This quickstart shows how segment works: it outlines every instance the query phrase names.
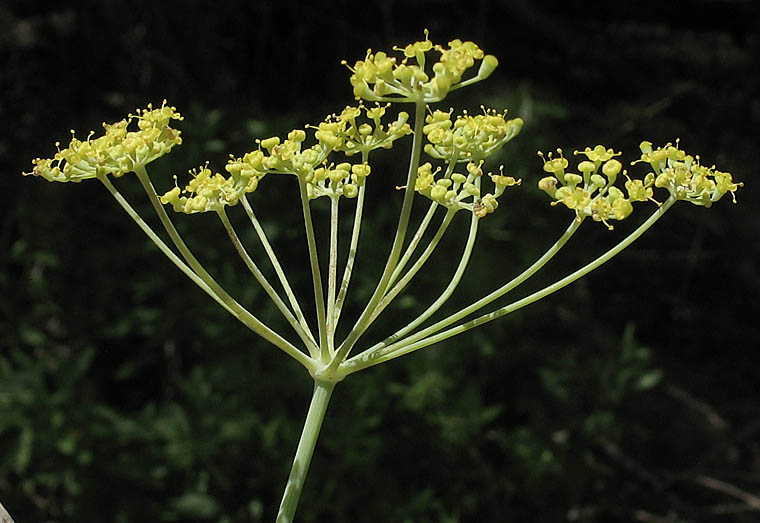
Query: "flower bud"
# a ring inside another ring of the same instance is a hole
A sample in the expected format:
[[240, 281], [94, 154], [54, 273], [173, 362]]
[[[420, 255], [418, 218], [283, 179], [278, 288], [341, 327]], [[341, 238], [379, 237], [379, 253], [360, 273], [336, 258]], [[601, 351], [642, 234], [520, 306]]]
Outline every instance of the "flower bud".
[[578, 170], [584, 173], [584, 174], [593, 172], [597, 169], [594, 163], [590, 161], [586, 160], [587, 161], [583, 161], [578, 164]]
[[558, 181], [554, 176], [548, 176], [550, 177], [545, 177], [538, 181], [538, 185], [539, 189], [545, 192], [554, 199], [557, 188]]
[[491, 55], [486, 55], [483, 59], [480, 65], [477, 75], [480, 79], [484, 79], [490, 76], [499, 64], [498, 60], [495, 56]]
[[455, 182], [453, 183], [461, 184], [466, 182], [467, 178], [467, 177], [460, 173], [455, 173], [451, 175], [451, 179]]
[[355, 198], [358, 194], [358, 189], [356, 185], [355, 184], [349, 183], [350, 184], [345, 184], [343, 187], [343, 195], [347, 197], [348, 198]]
[[305, 131], [298, 129], [294, 130], [292, 130], [288, 135], [288, 140], [299, 143], [305, 141], [306, 137], [306, 135]]
[[565, 174], [564, 179], [565, 183], [571, 187], [574, 187], [579, 184], [583, 181], [583, 179], [580, 175], [573, 173], [569, 173]]
[[354, 176], [358, 178], [364, 178], [370, 174], [371, 170], [370, 165], [366, 164], [356, 164], [351, 166], [351, 171]]
[[442, 201], [445, 196], [447, 191], [446, 188], [439, 184], [435, 184], [431, 189], [430, 198], [435, 201]]
[[610, 178], [612, 178], [619, 174], [622, 168], [622, 163], [615, 159], [610, 159], [603, 164], [602, 168], [602, 172]]
[[633, 209], [632, 205], [629, 200], [623, 198], [619, 198], [614, 201], [612, 205], [612, 212], [615, 219], [621, 220], [626, 218], [631, 214]]
[[273, 149], [276, 146], [280, 144], [280, 138], [276, 136], [275, 136], [260, 141], [261, 146], [269, 150]]

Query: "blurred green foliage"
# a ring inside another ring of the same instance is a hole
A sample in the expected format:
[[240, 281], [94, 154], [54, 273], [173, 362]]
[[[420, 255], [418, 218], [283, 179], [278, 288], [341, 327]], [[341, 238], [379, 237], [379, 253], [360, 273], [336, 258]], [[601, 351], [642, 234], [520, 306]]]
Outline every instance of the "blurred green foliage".
[[[709, 211], [679, 205], [661, 225], [608, 266], [559, 294], [483, 329], [357, 375], [338, 386], [319, 441], [300, 509], [300, 522], [636, 521], [757, 521], [743, 498], [696, 483], [699, 476], [717, 477], [746, 493], [756, 492], [759, 458], [756, 380], [758, 326], [750, 302], [760, 291], [756, 170], [760, 116], [759, 39], [751, 2], [637, 3], [636, 8], [571, 2], [377, 2], [357, 10], [344, 3], [229, 2], [187, 2], [180, 15], [166, 3], [95, 3], [49, 9], [30, 1], [0, 5], [0, 168], [9, 195], [0, 215], [0, 498], [17, 521], [123, 522], [164, 521], [237, 523], [272, 521], [307, 406], [311, 384], [300, 368], [250, 334], [183, 279], [97, 185], [55, 186], [17, 175], [73, 128], [83, 131], [165, 96], [185, 114], [184, 145], [150, 171], [161, 188], [171, 186], [171, 173], [251, 149], [252, 140], [319, 119], [349, 102], [350, 89], [338, 60], [359, 58], [368, 46], [384, 48], [418, 38], [427, 26], [433, 39], [470, 38], [500, 57], [501, 67], [473, 98], [451, 96], [457, 107], [504, 106], [527, 121], [525, 130], [499, 157], [508, 173], [525, 179], [522, 191], [485, 223], [471, 275], [449, 308], [479, 297], [535, 259], [562, 229], [568, 216], [549, 206], [533, 184], [540, 164], [534, 152], [561, 146], [568, 150], [601, 142], [632, 152], [642, 138], [663, 142], [681, 136], [683, 144], [746, 182], [738, 206], [722, 205]], [[238, 280], [241, 266], [213, 221], [194, 216], [177, 224], [209, 269], [261, 318], [283, 327], [254, 282]], [[284, 196], [253, 200], [304, 304], [311, 298], [300, 224], [290, 205], [288, 180], [273, 180], [267, 188]], [[369, 204], [353, 294], [366, 300], [381, 269], [383, 232], [398, 210], [388, 203], [403, 167], [389, 160], [376, 179], [379, 197]], [[591, 259], [626, 228], [616, 231], [591, 230], [536, 279], [535, 288]], [[431, 272], [370, 336], [386, 334], [431, 289], [437, 275]], [[148, 209], [126, 177], [119, 186], [142, 209]], [[444, 254], [431, 262], [444, 274], [452, 262]], [[345, 318], [356, 317], [360, 303], [346, 305]], [[441, 252], [462, 248], [454, 237]]]

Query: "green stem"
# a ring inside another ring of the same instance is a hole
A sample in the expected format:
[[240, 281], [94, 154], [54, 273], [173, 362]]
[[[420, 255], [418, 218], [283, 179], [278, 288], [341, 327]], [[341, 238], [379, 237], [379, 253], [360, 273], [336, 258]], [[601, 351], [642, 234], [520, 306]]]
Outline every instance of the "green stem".
[[337, 326], [350, 282], [355, 261], [357, 251], [362, 219], [366, 182], [359, 189], [356, 206], [352, 234], [350, 241], [349, 250], [338, 296], [336, 301], [334, 313], [335, 318], [333, 323]]
[[422, 313], [418, 317], [403, 328], [393, 334], [394, 339], [400, 338], [412, 331], [421, 324], [439, 309], [450, 297], [457, 287], [469, 262], [473, 249], [478, 229], [479, 219], [473, 212], [468, 238], [460, 261], [450, 282], [438, 298]]
[[298, 301], [271, 245], [268, 240], [265, 232], [244, 194], [241, 199], [244, 208], [265, 250], [276, 273], [291, 306], [294, 314], [303, 328], [308, 334], [311, 341], [316, 345], [309, 326], [303, 314]]
[[330, 240], [328, 271], [327, 320], [327, 338], [330, 354], [334, 353], [334, 336], [336, 324], [335, 314], [338, 258], [338, 234], [339, 212], [339, 197], [335, 196], [331, 198]]
[[385, 293], [391, 275], [397, 264], [408, 226], [413, 200], [415, 183], [419, 166], [423, 140], [422, 128], [424, 123], [426, 104], [420, 99], [415, 102], [415, 116], [412, 149], [401, 211], [393, 243], [383, 272], [372, 297], [349, 334], [337, 350], [330, 363], [330, 368], [334, 370], [347, 356], [350, 350], [366, 328], [375, 309]]
[[[439, 205], [439, 203], [432, 201], [425, 215], [421, 221], [416, 231], [402, 257], [395, 268], [388, 283], [388, 288], [395, 282], [403, 269], [406, 265], [418, 246], [428, 227]], [[448, 163], [443, 179], [449, 179], [456, 165], [458, 157], [455, 155]]]
[[239, 255], [249, 270], [291, 326], [308, 349], [311, 357], [317, 357], [319, 349], [306, 331], [301, 326], [253, 260], [250, 256], [236, 232], [223, 207], [216, 211], [232, 243]]
[[415, 233], [394, 270], [388, 282], [388, 286], [392, 285], [398, 278], [401, 272], [406, 265], [416, 249], [432, 219], [439, 204], [432, 201], [426, 214], [421, 221]]
[[279, 348], [298, 361], [312, 372], [316, 362], [263, 323], [235, 300], [222, 288], [193, 255], [174, 226], [160, 201], [144, 167], [136, 167], [135, 172], [163, 226], [181, 255], [192, 269], [221, 300], [225, 302], [228, 307], [235, 312], [237, 318], [252, 331]]
[[418, 259], [401, 279], [388, 291], [375, 309], [369, 324], [371, 324], [403, 289], [407, 286], [412, 279], [419, 271], [433, 253], [449, 226], [457, 210], [449, 209], [444, 217], [441, 224], [428, 245]]
[[[537, 260], [529, 267], [510, 281], [469, 306], [445, 318], [415, 334], [406, 338], [402, 342], [411, 343], [433, 334], [473, 313], [504, 295], [526, 281], [553, 258], [579, 228], [582, 222], [574, 218], [570, 225], [560, 238]], [[406, 334], [396, 333], [376, 344], [350, 360], [352, 362], [371, 359], [376, 352], [392, 345]]]
[[316, 443], [335, 383], [316, 381], [312, 397], [302, 432], [286, 486], [275, 523], [292, 523], [314, 451]]
[[326, 320], [325, 302], [320, 267], [315, 237], [306, 182], [298, 177], [301, 201], [310, 260], [318, 327], [321, 352], [321, 357], [326, 362], [329, 358], [329, 349], [327, 341]]
[[126, 200], [107, 177], [103, 176], [98, 178], [124, 210], [148, 237], [170, 261], [176, 265], [183, 273], [227, 311], [235, 317], [239, 319], [238, 315], [185, 263], [180, 259], [152, 229]]
[[423, 348], [464, 332], [506, 315], [543, 298], [561, 289], [597, 268], [611, 259], [631, 244], [652, 226], [677, 200], [671, 196], [650, 217], [628, 236], [614, 247], [598, 258], [553, 284], [522, 299], [471, 320], [465, 323], [412, 343], [405, 340], [374, 352], [370, 358], [353, 362], [345, 362], [346, 370], [346, 375], [370, 366], [381, 363]]

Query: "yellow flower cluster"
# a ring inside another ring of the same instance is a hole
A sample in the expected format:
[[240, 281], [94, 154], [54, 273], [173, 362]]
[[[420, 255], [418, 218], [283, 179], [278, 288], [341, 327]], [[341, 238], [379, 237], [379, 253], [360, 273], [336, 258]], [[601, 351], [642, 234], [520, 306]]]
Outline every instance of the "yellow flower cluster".
[[440, 169], [434, 171], [432, 165], [428, 162], [419, 167], [415, 187], [417, 192], [450, 209], [460, 210], [465, 209], [474, 213], [479, 219], [495, 211], [498, 206], [497, 198], [501, 196], [506, 188], [520, 184], [522, 180], [517, 180], [510, 176], [506, 176], [502, 173], [489, 175], [495, 187], [494, 193], [481, 194], [481, 182], [483, 174], [482, 160], [478, 163], [469, 162], [466, 166], [467, 175], [459, 173], [454, 173], [447, 177], [435, 179]]
[[667, 189], [676, 199], [688, 201], [696, 205], [709, 207], [727, 193], [731, 193], [734, 203], [736, 203], [735, 192], [744, 184], [734, 182], [730, 173], [717, 170], [714, 166], [708, 167], [701, 165], [699, 156], [691, 156], [679, 148], [677, 140], [675, 146], [669, 143], [664, 147], [652, 148], [651, 142], [645, 141], [640, 144], [641, 158], [634, 163], [644, 162], [649, 164], [654, 172], [648, 175], [653, 181], [655, 187]]
[[241, 195], [255, 191], [262, 173], [254, 172], [242, 173], [243, 168], [226, 179], [222, 174], [214, 173], [206, 165], [190, 171], [192, 178], [182, 191], [177, 185], [161, 197], [161, 202], [165, 204], [171, 204], [175, 211], [190, 214], [209, 211], [220, 211], [224, 205], [236, 205]]
[[631, 202], [651, 199], [651, 180], [629, 180], [625, 185], [628, 192], [628, 197], [614, 185], [618, 175], [622, 169], [622, 163], [614, 158], [620, 154], [601, 145], [592, 148], [588, 147], [583, 151], [575, 151], [575, 155], [585, 155], [587, 159], [580, 162], [577, 167], [579, 174], [566, 171], [570, 162], [562, 155], [562, 150], [558, 148], [559, 157], [554, 157], [550, 152], [547, 158], [539, 151], [544, 163], [543, 169], [552, 175], [541, 179], [538, 184], [539, 188], [554, 198], [552, 205], [562, 204], [573, 210], [579, 220], [589, 216], [595, 221], [601, 222], [612, 230], [609, 220], [622, 220], [629, 216], [633, 209]]
[[352, 164], [345, 162], [337, 165], [333, 165], [320, 167], [315, 170], [312, 178], [307, 185], [308, 197], [312, 199], [322, 196], [335, 197], [344, 196], [348, 198], [355, 198], [358, 194], [358, 188], [364, 184], [367, 176], [371, 173], [371, 168], [367, 163], [359, 164]]
[[412, 133], [412, 129], [408, 123], [409, 115], [405, 112], [400, 112], [395, 120], [386, 126], [381, 122], [390, 104], [384, 106], [379, 104], [369, 109], [360, 103], [357, 107], [348, 106], [338, 115], [330, 115], [318, 125], [315, 134], [317, 140], [334, 150], [341, 151], [350, 156], [357, 153], [368, 153], [373, 150], [381, 148], [390, 149], [394, 141]]
[[292, 130], [284, 141], [277, 136], [257, 141], [259, 148], [238, 158], [231, 156], [225, 168], [230, 177], [211, 171], [207, 166], [191, 171], [192, 179], [183, 190], [176, 186], [161, 197], [164, 204], [171, 204], [177, 212], [191, 213], [219, 210], [220, 206], [237, 204], [243, 194], [255, 191], [261, 178], [268, 174], [290, 174], [300, 177], [305, 183], [309, 199], [323, 196], [336, 197], [345, 196], [351, 198], [358, 196], [358, 188], [363, 185], [371, 167], [366, 163], [352, 164], [345, 162], [337, 164], [328, 164], [327, 159], [332, 152], [343, 152], [348, 156], [361, 152], [365, 157], [374, 149], [391, 147], [394, 141], [413, 132], [407, 122], [409, 114], [402, 112], [388, 125], [381, 123], [388, 106], [378, 106], [370, 108], [361, 105], [357, 107], [347, 107], [339, 114], [330, 115], [313, 129], [316, 144], [306, 149], [303, 145], [307, 138], [306, 130], [298, 129]]
[[308, 149], [303, 147], [307, 137], [306, 132], [301, 129], [296, 129], [288, 133], [285, 140], [281, 141], [279, 137], [272, 137], [258, 141], [260, 149], [247, 154], [241, 159], [233, 159], [229, 162], [237, 166], [240, 162], [244, 166], [260, 172], [262, 176], [267, 173], [292, 174], [307, 180], [312, 176], [315, 168], [323, 162], [334, 148], [327, 143], [321, 141]]
[[[403, 102], [418, 101], [428, 103], [440, 101], [452, 90], [487, 78], [498, 65], [498, 60], [493, 55], [486, 55], [475, 43], [457, 39], [450, 41], [447, 47], [432, 43], [428, 38], [428, 32], [425, 30], [425, 39], [394, 50], [403, 52], [404, 58], [399, 61], [381, 50], [375, 53], [368, 49], [364, 60], [356, 61], [354, 66], [349, 68], [352, 73], [350, 81], [357, 98], [373, 101], [398, 101]], [[440, 54], [439, 60], [432, 65], [432, 78], [426, 71], [427, 54], [433, 50]], [[463, 74], [475, 65], [477, 60], [481, 61], [477, 74], [468, 80], [462, 81]]]
[[[181, 115], [164, 101], [161, 107], [155, 109], [149, 104], [146, 110], [138, 110], [136, 115], [130, 115], [125, 119], [112, 124], [103, 124], [105, 133], [101, 137], [93, 138], [94, 132], [90, 133], [85, 141], [77, 139], [73, 130], [70, 143], [63, 150], [57, 142], [58, 151], [52, 159], [33, 159], [34, 168], [29, 174], [40, 176], [50, 181], [77, 182], [87, 179], [111, 174], [118, 177], [145, 165], [169, 152], [173, 146], [181, 144], [180, 131], [171, 128], [171, 120], [182, 120]], [[137, 121], [137, 130], [128, 130], [133, 121]]]
[[231, 155], [225, 167], [229, 177], [213, 172], [206, 166], [189, 172], [193, 178], [183, 190], [176, 186], [161, 197], [163, 203], [172, 205], [175, 211], [189, 214], [213, 210], [218, 211], [221, 206], [237, 204], [242, 195], [257, 190], [260, 179], [269, 173], [283, 173], [292, 174], [307, 179], [313, 178], [315, 167], [324, 161], [330, 151], [328, 147], [321, 143], [302, 151], [302, 145], [306, 138], [306, 132], [297, 128], [289, 133], [287, 139], [281, 142], [279, 136], [257, 141], [259, 148], [238, 158]]
[[523, 124], [523, 120], [519, 118], [505, 120], [506, 112], [498, 113], [491, 109], [482, 108], [483, 114], [472, 116], [465, 112], [452, 121], [452, 110], [447, 112], [436, 110], [426, 117], [426, 124], [422, 129], [429, 142], [424, 149], [429, 156], [451, 162], [459, 162], [463, 161], [476, 162], [488, 156], [519, 134]]

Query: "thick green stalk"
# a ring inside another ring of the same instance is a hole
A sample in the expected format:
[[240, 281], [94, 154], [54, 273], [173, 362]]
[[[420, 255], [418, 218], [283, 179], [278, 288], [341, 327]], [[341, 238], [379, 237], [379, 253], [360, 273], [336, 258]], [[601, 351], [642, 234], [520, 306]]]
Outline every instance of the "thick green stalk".
[[241, 258], [249, 270], [294, 330], [304, 344], [308, 349], [311, 356], [315, 358], [318, 356], [319, 349], [310, 336], [301, 326], [253, 260], [248, 253], [228, 217], [223, 207], [217, 213], [233, 245]]
[[677, 200], [671, 196], [650, 217], [628, 236], [614, 247], [598, 258], [553, 284], [522, 299], [471, 320], [465, 323], [412, 343], [404, 340], [375, 352], [370, 359], [344, 363], [347, 375], [367, 367], [384, 362], [434, 344], [479, 326], [508, 314], [543, 298], [561, 289], [592, 271], [608, 261], [630, 245], [652, 226]]
[[321, 427], [335, 383], [315, 381], [314, 390], [302, 432], [275, 523], [292, 523], [307, 474]]
[[300, 177], [298, 177], [301, 201], [311, 269], [317, 319], [319, 334], [319, 343], [321, 350], [321, 356], [324, 361], [328, 361], [330, 353], [327, 341], [326, 316], [325, 303], [321, 273], [318, 254], [315, 237], [306, 182]]
[[355, 343], [364, 331], [375, 309], [385, 293], [391, 275], [397, 264], [404, 241], [411, 212], [414, 194], [414, 190], [424, 138], [422, 131], [424, 121], [426, 105], [421, 99], [415, 102], [415, 114], [412, 149], [401, 211], [393, 243], [383, 272], [371, 299], [360, 316], [351, 332], [337, 350], [330, 363], [330, 368], [335, 369], [344, 360]]

